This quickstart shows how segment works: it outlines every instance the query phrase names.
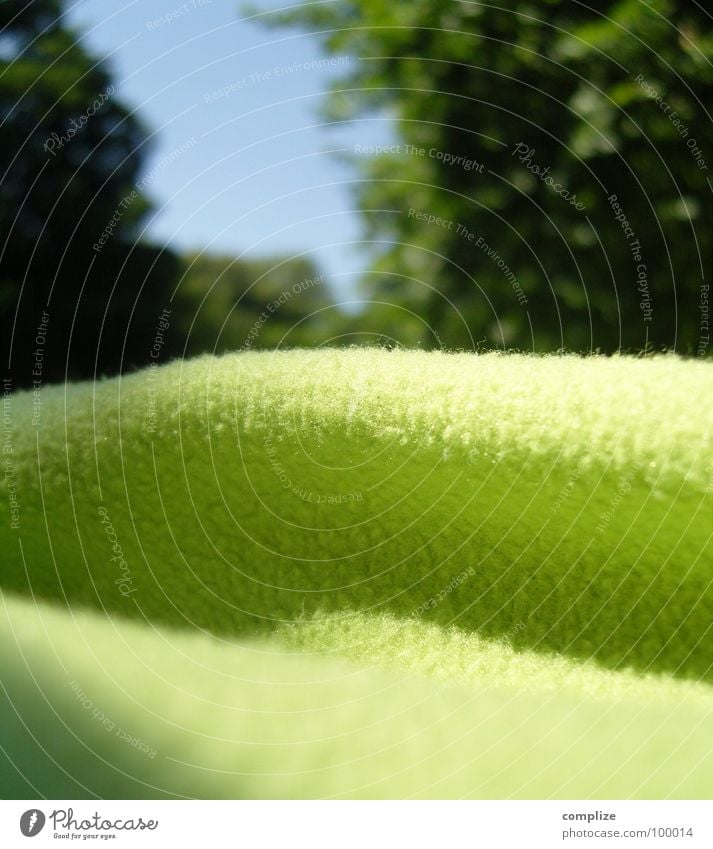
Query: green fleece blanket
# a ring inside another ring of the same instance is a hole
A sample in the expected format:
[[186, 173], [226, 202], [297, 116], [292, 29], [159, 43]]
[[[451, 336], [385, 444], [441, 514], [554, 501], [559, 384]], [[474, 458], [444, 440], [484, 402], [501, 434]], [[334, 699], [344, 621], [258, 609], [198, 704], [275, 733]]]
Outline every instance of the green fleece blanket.
[[711, 364], [664, 356], [650, 358], [447, 354], [358, 350], [250, 353], [175, 363], [118, 379], [4, 395], [1, 600], [0, 789], [1, 796], [396, 797], [424, 796], [514, 798], [708, 797], [713, 783], [713, 374]]

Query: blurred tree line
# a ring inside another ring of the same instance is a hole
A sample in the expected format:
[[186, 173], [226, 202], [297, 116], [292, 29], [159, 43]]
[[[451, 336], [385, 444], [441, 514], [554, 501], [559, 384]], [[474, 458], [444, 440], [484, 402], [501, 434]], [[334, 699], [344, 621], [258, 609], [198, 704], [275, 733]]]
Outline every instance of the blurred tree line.
[[[321, 279], [294, 292], [291, 287], [318, 278], [316, 267], [307, 259], [281, 259], [243, 262], [206, 256], [182, 257], [137, 238], [150, 204], [140, 188], [142, 168], [148, 152], [148, 130], [116, 98], [111, 78], [104, 65], [82, 47], [80, 36], [63, 24], [60, 0], [7, 0], [0, 4], [0, 319], [4, 370], [16, 387], [114, 373], [149, 363], [157, 331], [163, 324], [161, 358], [243, 347], [316, 344], [331, 301]], [[252, 330], [267, 307], [287, 289], [290, 293], [257, 331]]]
[[369, 0], [342, 0], [334, 3], [307, 4], [270, 18], [271, 24], [297, 26], [318, 34], [329, 53], [353, 57], [348, 73], [332, 88], [325, 113], [331, 120], [346, 121], [375, 115], [393, 117], [396, 135], [391, 152], [355, 152], [366, 238], [380, 241], [364, 283], [365, 297], [377, 300], [365, 325], [405, 344], [471, 348], [476, 345], [542, 350], [633, 350], [671, 348], [693, 354], [706, 353], [706, 313], [711, 272], [713, 209], [710, 178], [713, 167], [713, 27], [704, 5], [676, 0], [605, 0], [593, 7], [569, 0], [500, 0], [486, 4], [448, 0], [413, 0], [399, 5]]
[[328, 292], [326, 281], [309, 259], [300, 257], [270, 260], [258, 259], [239, 259], [201, 254], [186, 257], [186, 269], [181, 279], [175, 299], [177, 306], [176, 336], [182, 346], [178, 354], [190, 356], [208, 351], [218, 353], [238, 349], [273, 349], [279, 347], [315, 347], [346, 320], [334, 306]]

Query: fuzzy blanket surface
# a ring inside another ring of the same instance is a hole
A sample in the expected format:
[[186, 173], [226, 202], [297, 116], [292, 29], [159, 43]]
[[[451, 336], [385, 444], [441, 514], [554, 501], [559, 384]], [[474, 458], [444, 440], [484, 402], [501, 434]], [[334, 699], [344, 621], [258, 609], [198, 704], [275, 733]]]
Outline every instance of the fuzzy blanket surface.
[[236, 354], [174, 363], [119, 378], [4, 395], [0, 540], [0, 796], [16, 798], [260, 797], [707, 798], [713, 785], [713, 375], [711, 363], [661, 356], [644, 358], [451, 354], [355, 349]]

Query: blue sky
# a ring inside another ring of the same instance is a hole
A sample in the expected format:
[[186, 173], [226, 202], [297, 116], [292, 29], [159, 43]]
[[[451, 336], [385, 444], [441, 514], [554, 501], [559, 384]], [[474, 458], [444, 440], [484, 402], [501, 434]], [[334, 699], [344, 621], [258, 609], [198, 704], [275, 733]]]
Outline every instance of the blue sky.
[[[81, 43], [95, 54], [104, 55], [115, 78], [116, 96], [137, 112], [150, 132], [155, 133], [145, 171], [152, 175], [144, 189], [157, 206], [147, 232], [151, 240], [183, 250], [202, 250], [234, 256], [310, 253], [328, 277], [340, 299], [354, 297], [356, 279], [366, 260], [364, 252], [358, 249], [360, 226], [349, 185], [357, 173], [329, 151], [352, 150], [355, 144], [378, 144], [390, 140], [388, 121], [374, 118], [338, 127], [326, 127], [318, 113], [326, 88], [356, 57], [340, 57], [341, 66], [314, 65], [327, 58], [315, 37], [295, 30], [275, 30], [241, 17], [238, 0], [136, 0], [118, 5], [112, 0], [82, 0], [69, 8], [68, 21], [85, 34]], [[261, 0], [260, 9], [279, 8], [278, 3]]]

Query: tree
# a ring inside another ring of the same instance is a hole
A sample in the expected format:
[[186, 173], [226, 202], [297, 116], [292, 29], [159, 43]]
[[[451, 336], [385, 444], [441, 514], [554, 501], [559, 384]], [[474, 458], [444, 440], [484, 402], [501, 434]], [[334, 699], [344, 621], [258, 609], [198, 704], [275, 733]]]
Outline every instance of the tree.
[[713, 27], [703, 5], [670, 0], [609, 0], [594, 8], [568, 0], [479, 3], [456, 0], [414, 0], [406, 5], [366, 0], [307, 5], [271, 18], [274, 24], [313, 28], [331, 54], [352, 56], [347, 75], [333, 87], [327, 103], [331, 119], [347, 121], [376, 114], [394, 117], [394, 150], [366, 156], [354, 147], [362, 179], [356, 196], [364, 214], [366, 239], [378, 242], [364, 286], [367, 296], [379, 302], [364, 325], [407, 344], [469, 348], [481, 344], [547, 350], [675, 348], [688, 353], [706, 353], [708, 289], [711, 277], [713, 134]]
[[0, 318], [4, 327], [2, 353], [17, 385], [117, 371], [120, 366], [148, 359], [152, 329], [180, 266], [175, 256], [135, 241], [138, 225], [149, 206], [137, 185], [148, 133], [118, 100], [106, 68], [82, 47], [80, 37], [63, 25], [61, 4], [55, 0], [28, 3], [11, 1], [0, 4], [0, 214]]
[[171, 352], [177, 355], [191, 355], [205, 352], [220, 353], [235, 350], [252, 350], [297, 347], [314, 347], [325, 340], [330, 330], [343, 320], [341, 313], [336, 312], [324, 278], [309, 259], [302, 257], [290, 257], [270, 259], [240, 259], [201, 254], [186, 257], [186, 268], [177, 287], [174, 302], [177, 317]]

